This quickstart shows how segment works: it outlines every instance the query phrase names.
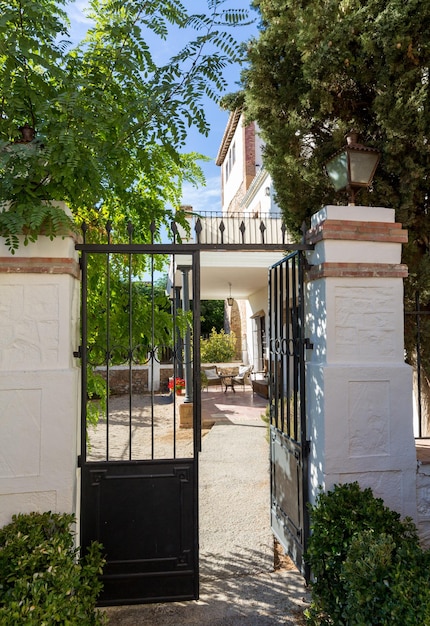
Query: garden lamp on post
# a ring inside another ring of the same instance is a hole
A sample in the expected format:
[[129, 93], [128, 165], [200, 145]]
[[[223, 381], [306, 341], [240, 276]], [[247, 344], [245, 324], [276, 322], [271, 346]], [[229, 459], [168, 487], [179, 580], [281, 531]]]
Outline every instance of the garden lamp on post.
[[325, 169], [336, 191], [345, 189], [348, 195], [349, 205], [354, 207], [356, 195], [362, 187], [370, 187], [378, 164], [380, 159], [380, 153], [377, 149], [364, 146], [358, 142], [358, 136], [357, 132], [352, 130], [346, 136], [347, 144], [327, 161], [325, 165]]

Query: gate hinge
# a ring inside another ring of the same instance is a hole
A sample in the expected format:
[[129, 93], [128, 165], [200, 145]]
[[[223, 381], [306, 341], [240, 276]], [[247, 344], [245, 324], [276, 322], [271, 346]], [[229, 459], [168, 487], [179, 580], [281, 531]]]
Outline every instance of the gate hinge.
[[303, 451], [303, 454], [306, 458], [310, 453], [310, 440], [306, 440], [304, 443], [302, 453]]
[[309, 338], [305, 338], [304, 341], [304, 345], [306, 350], [307, 349], [312, 350], [314, 346], [313, 345]]
[[76, 358], [82, 358], [82, 346], [79, 346], [77, 351], [75, 351], [73, 352], [73, 356]]
[[81, 468], [82, 466], [82, 459], [81, 455], [78, 455], [77, 460], [77, 464], [78, 468]]

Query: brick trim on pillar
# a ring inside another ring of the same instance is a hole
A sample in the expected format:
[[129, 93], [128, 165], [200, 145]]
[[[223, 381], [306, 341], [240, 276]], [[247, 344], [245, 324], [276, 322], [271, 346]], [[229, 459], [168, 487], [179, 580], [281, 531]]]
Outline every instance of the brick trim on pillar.
[[0, 257], [0, 273], [15, 273], [26, 274], [30, 273], [45, 274], [68, 274], [78, 279], [80, 278], [80, 270], [79, 263], [75, 260], [71, 258], [28, 257], [18, 257], [14, 258], [8, 257]]
[[[360, 221], [350, 220], [328, 219], [315, 225], [307, 232], [306, 242], [314, 245], [320, 242], [334, 241], [369, 242], [381, 244], [403, 244], [408, 242], [408, 233], [400, 223]], [[351, 263], [335, 262], [324, 262], [311, 267], [306, 278], [311, 281], [329, 277], [354, 278], [358, 277], [393, 278], [405, 278], [409, 275], [407, 266], [402, 264], [378, 263], [369, 262], [365, 263], [355, 262]]]
[[402, 228], [402, 224], [398, 223], [375, 222], [345, 221], [329, 219], [314, 226], [307, 234], [307, 239], [308, 243], [314, 244], [320, 241], [329, 239], [334, 240], [369, 241], [377, 242], [398, 243], [405, 244], [408, 240], [408, 231]]
[[363, 263], [332, 263], [328, 262], [318, 265], [312, 266], [307, 274], [307, 279], [311, 281], [329, 277], [341, 277], [345, 278], [362, 277], [389, 278], [405, 278], [409, 275], [407, 265], [399, 264]]

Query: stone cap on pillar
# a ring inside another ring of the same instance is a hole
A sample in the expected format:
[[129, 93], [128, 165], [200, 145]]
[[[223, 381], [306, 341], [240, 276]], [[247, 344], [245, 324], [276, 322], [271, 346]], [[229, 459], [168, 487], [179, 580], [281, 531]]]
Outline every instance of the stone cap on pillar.
[[316, 226], [327, 220], [357, 221], [366, 222], [378, 222], [395, 223], [395, 210], [391, 208], [362, 206], [349, 206], [327, 205], [314, 214], [311, 219], [311, 228]]

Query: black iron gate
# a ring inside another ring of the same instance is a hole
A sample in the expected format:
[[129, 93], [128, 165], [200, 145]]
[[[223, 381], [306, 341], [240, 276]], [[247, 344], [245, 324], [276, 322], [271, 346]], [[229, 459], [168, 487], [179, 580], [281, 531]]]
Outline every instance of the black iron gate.
[[[106, 244], [80, 244], [82, 273], [82, 412], [80, 468], [81, 476], [81, 514], [80, 541], [83, 553], [94, 539], [103, 544], [107, 560], [102, 576], [103, 590], [98, 602], [103, 605], [198, 599], [198, 452], [200, 448], [200, 376], [199, 251], [191, 245], [155, 245], [133, 244], [131, 238], [128, 244], [112, 244], [109, 231]], [[157, 284], [156, 271], [161, 255], [169, 255], [171, 259], [167, 299]], [[168, 370], [159, 362], [166, 347], [172, 355]], [[184, 384], [185, 399], [175, 393]], [[181, 419], [189, 421], [188, 428], [181, 429]]]
[[303, 276], [305, 259], [302, 251], [296, 251], [270, 268], [269, 273], [269, 380], [270, 426], [271, 494], [271, 525], [275, 536], [308, 580], [309, 573], [304, 558], [309, 530], [307, 506], [308, 496], [308, 460], [309, 446], [306, 429], [305, 384], [305, 350], [310, 347], [304, 335], [304, 309]]

